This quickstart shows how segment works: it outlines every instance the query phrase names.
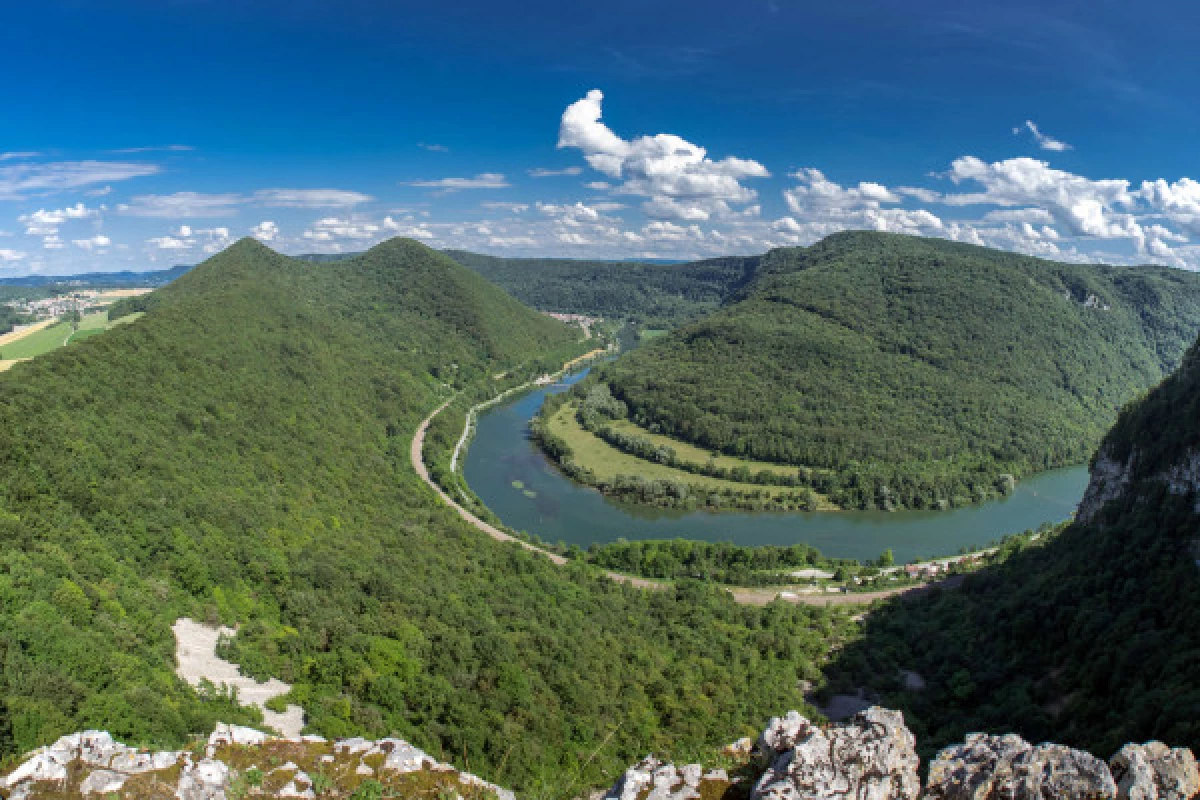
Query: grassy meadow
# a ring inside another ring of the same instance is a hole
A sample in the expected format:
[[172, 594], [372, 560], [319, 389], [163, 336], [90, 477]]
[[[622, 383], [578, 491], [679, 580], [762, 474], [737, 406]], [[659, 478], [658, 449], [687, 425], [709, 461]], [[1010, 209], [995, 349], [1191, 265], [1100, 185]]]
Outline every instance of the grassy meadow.
[[[737, 492], [762, 492], [765, 496], [776, 497], [797, 494], [797, 490], [789, 487], [769, 486], [722, 479], [692, 473], [639, 458], [621, 451], [581, 426], [576, 418], [577, 406], [568, 403], [551, 415], [547, 422], [547, 430], [570, 444], [575, 462], [591, 469], [600, 481], [610, 481], [618, 475], [639, 476], [648, 480], [674, 480], [713, 491], [730, 490]], [[754, 470], [768, 468], [785, 472], [790, 471], [782, 466], [725, 457], [730, 466], [745, 465]], [[655, 437], [626, 422], [622, 427], [673, 446], [678, 443], [665, 437]], [[705, 451], [692, 447], [698, 453], [697, 462], [704, 463], [710, 455]], [[820, 497], [820, 510], [833, 510], [837, 508]], [[690, 449], [686, 454], [691, 459], [693, 454]]]

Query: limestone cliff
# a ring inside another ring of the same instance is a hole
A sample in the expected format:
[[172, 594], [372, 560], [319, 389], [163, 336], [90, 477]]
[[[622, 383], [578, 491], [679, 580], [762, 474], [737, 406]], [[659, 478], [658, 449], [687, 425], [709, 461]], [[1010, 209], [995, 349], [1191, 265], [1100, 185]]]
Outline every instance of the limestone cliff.
[[[1015, 735], [975, 735], [938, 753], [922, 786], [914, 738], [900, 713], [873, 706], [844, 724], [817, 725], [795, 712], [771, 720], [755, 745], [748, 738], [725, 749], [727, 760], [737, 769], [678, 766], [649, 757], [628, 770], [610, 791], [592, 795], [597, 800], [894, 800], [1189, 800], [1200, 794], [1200, 771], [1192, 751], [1155, 742], [1126, 745], [1107, 763], [1089, 753], [1053, 744], [1032, 745]], [[182, 800], [238, 800], [249, 797], [374, 800], [389, 797], [441, 800], [514, 800], [514, 793], [437, 761], [401, 739], [328, 741], [319, 737], [275, 738], [251, 729], [223, 725], [191, 751], [143, 752], [115, 742], [108, 733], [93, 731], [68, 736], [29, 755], [20, 766], [0, 780], [0, 793], [10, 800], [74, 797], [178, 798]]]
[[[1200, 344], [1193, 346], [1185, 356], [1178, 370], [1145, 396], [1125, 409], [1099, 448], [1091, 468], [1091, 480], [1076, 516], [1083, 523], [1094, 523], [1107, 502], [1122, 499], [1135, 503], [1151, 500], [1160, 489], [1178, 497], [1200, 498], [1200, 428], [1196, 424], [1200, 416]], [[1200, 513], [1200, 503], [1193, 502], [1193, 509]]]

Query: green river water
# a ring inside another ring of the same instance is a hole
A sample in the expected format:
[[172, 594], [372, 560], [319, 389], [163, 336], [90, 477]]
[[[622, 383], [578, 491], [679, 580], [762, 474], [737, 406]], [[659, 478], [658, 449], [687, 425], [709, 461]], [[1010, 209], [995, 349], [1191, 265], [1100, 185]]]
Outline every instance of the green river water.
[[945, 512], [902, 512], [852, 511], [811, 513], [679, 511], [632, 505], [611, 500], [562, 476], [529, 439], [528, 423], [547, 396], [584, 377], [578, 372], [563, 383], [522, 394], [481, 413], [463, 468], [469, 487], [509, 526], [541, 537], [544, 541], [587, 545], [617, 540], [684, 538], [751, 545], [807, 543], [829, 556], [871, 560], [890, 547], [897, 561], [956, 554], [963, 547], [984, 546], [1006, 535], [1066, 519], [1074, 510], [1089, 479], [1084, 465], [1043, 473], [1022, 481], [1009, 498]]

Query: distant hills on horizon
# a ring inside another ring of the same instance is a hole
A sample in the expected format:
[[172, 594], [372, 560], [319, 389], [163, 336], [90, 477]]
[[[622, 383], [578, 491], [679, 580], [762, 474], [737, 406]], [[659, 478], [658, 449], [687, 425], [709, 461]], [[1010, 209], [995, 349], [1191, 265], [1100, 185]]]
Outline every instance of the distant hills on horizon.
[[[140, 286], [159, 287], [167, 284], [194, 268], [194, 264], [179, 264], [163, 270], [128, 270], [112, 272], [80, 273], [64, 275], [44, 275], [32, 274], [20, 276], [0, 278], [0, 286], [21, 286], [40, 287], [71, 284], [87, 286]], [[664, 259], [614, 259], [610, 260], [521, 258], [511, 260], [524, 261], [578, 261], [582, 263], [677, 265], [691, 263], [686, 260]], [[361, 251], [335, 254], [300, 254], [291, 258], [318, 263], [334, 262], [361, 256]], [[498, 258], [455, 249], [440, 251], [461, 262], [459, 255], [486, 258]]]
[[[773, 248], [761, 254], [745, 256], [720, 256], [704, 259], [578, 259], [558, 257], [505, 257], [452, 248], [439, 251], [497, 284], [526, 304], [538, 308], [577, 313], [599, 313], [614, 304], [629, 312], [631, 298], [609, 296], [648, 289], [651, 295], [632, 305], [634, 318], [652, 325], [674, 326], [731, 299], [753, 276], [761, 259], [772, 250], [799, 251], [807, 247]], [[0, 286], [45, 287], [67, 285], [102, 288], [128, 286], [158, 287], [167, 285], [195, 267], [191, 264], [179, 264], [163, 270], [132, 270], [61, 275], [28, 275], [0, 278]], [[301, 261], [328, 263], [357, 258], [362, 251], [332, 254], [312, 253], [288, 256]], [[616, 266], [644, 268], [632, 275], [622, 273], [618, 287], [605, 272]], [[578, 280], [589, 284], [591, 295], [580, 295], [573, 286], [566, 292], [562, 284]], [[679, 272], [670, 267], [697, 267], [690, 277], [681, 281]], [[1052, 264], [1052, 260], [1029, 257]], [[1132, 265], [1131, 270], [1150, 265]]]

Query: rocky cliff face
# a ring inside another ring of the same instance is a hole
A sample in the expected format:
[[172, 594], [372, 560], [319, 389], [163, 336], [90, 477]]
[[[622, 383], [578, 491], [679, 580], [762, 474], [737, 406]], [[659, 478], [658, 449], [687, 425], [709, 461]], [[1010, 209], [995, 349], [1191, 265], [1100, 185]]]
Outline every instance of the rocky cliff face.
[[1092, 464], [1088, 486], [1076, 512], [1076, 519], [1085, 524], [1093, 521], [1104, 505], [1120, 496], [1128, 489], [1131, 481], [1133, 456], [1125, 463], [1115, 461], [1106, 450], [1102, 449]]
[[[771, 720], [755, 745], [747, 738], [725, 749], [732, 761], [743, 765], [735, 774], [694, 764], [678, 766], [650, 757], [629, 769], [609, 792], [592, 795], [597, 800], [712, 800], [736, 798], [755, 800], [1188, 800], [1200, 794], [1200, 770], [1191, 751], [1154, 742], [1126, 745], [1107, 763], [1088, 753], [1053, 744], [1031, 745], [1018, 736], [969, 735], [964, 743], [943, 749], [929, 766], [928, 779], [922, 787], [915, 741], [900, 712], [873, 707], [846, 723], [821, 727], [795, 712]], [[34, 753], [0, 782], [0, 789], [9, 800], [31, 800], [70, 797], [177, 798], [181, 800], [238, 800], [249, 797], [375, 800], [390, 797], [442, 800], [515, 800], [513, 793], [436, 760], [400, 739], [327, 741], [319, 737], [275, 738], [251, 729], [223, 725], [192, 751], [143, 752], [115, 742], [108, 733], [93, 731], [72, 735]]]
[[[1100, 446], [1092, 468], [1092, 478], [1076, 517], [1084, 522], [1092, 522], [1103, 505], [1136, 487], [1159, 484], [1175, 495], [1200, 498], [1200, 360], [1200, 340], [1185, 355], [1178, 369], [1143, 397], [1123, 410]], [[1194, 509], [1200, 514], [1200, 499]], [[1153, 486], [1145, 495], [1153, 494]]]
[[[1089, 484], [1079, 505], [1076, 516], [1077, 520], [1086, 524], [1092, 522], [1106, 503], [1116, 499], [1129, 490], [1135, 479], [1138, 456], [1135, 450], [1123, 461], [1116, 460], [1106, 448], [1101, 448], [1091, 468]], [[1200, 452], [1188, 452], [1179, 462], [1158, 470], [1149, 476], [1149, 480], [1160, 483], [1172, 494], [1200, 497]], [[1200, 514], [1200, 499], [1197, 499], [1195, 510]]]

